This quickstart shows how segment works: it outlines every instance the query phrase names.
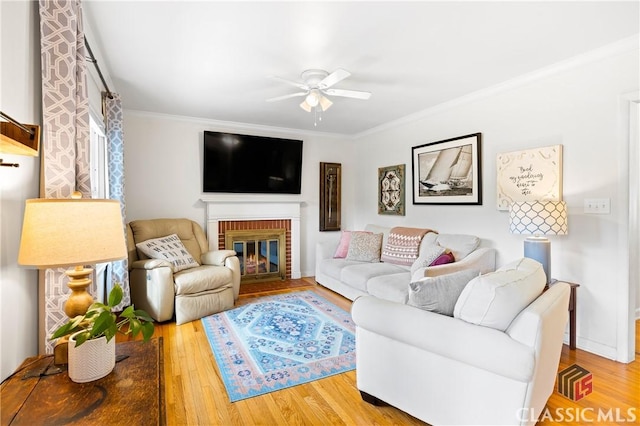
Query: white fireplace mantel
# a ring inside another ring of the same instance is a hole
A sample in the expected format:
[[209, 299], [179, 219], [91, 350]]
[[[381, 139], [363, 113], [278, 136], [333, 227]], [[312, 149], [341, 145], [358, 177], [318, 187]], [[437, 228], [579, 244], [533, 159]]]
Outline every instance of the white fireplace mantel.
[[207, 204], [206, 213], [206, 227], [210, 250], [217, 249], [218, 239], [219, 221], [266, 220], [287, 219], [291, 221], [291, 270], [292, 278], [296, 279], [301, 277], [300, 264], [300, 208], [302, 201], [289, 198], [260, 198], [256, 197], [251, 200], [228, 199], [216, 197], [204, 197], [200, 200]]

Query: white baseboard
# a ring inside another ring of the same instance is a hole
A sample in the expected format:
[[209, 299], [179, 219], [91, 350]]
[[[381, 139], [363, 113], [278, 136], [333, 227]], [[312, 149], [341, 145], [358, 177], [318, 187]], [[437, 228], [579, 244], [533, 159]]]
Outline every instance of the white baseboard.
[[[615, 347], [609, 346], [583, 338], [578, 337], [576, 339], [576, 346], [577, 348], [611, 360], [616, 361], [617, 359], [617, 351]], [[568, 345], [568, 335], [564, 342]]]

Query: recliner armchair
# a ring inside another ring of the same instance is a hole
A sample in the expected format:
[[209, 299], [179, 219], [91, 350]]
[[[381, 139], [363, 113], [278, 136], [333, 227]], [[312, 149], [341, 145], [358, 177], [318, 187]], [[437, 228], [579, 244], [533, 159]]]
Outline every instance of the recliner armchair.
[[[238, 259], [234, 250], [219, 250], [209, 251], [207, 239], [200, 225], [190, 219], [152, 219], [131, 221], [127, 226], [127, 241], [131, 297], [135, 306], [148, 312], [158, 322], [170, 320], [174, 315], [178, 325], [234, 307], [239, 294], [241, 272]], [[199, 266], [193, 267], [175, 272], [172, 264], [166, 260], [148, 258], [135, 244], [148, 240], [176, 234]]]

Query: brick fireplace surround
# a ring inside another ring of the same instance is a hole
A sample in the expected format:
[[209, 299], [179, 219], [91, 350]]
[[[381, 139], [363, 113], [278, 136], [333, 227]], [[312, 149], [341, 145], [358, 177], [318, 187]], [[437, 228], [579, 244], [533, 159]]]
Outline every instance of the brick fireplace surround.
[[251, 201], [245, 200], [240, 201], [213, 196], [201, 199], [206, 203], [206, 231], [211, 250], [220, 248], [224, 248], [225, 240], [224, 231], [235, 229], [270, 229], [283, 228], [287, 230], [286, 241], [286, 277], [296, 279], [301, 277], [300, 266], [300, 201], [296, 200], [271, 198], [256, 198]]

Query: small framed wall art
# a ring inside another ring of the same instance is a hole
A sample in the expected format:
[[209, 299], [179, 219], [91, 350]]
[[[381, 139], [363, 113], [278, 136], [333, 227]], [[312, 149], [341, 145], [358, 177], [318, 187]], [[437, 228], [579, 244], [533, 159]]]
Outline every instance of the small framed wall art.
[[378, 168], [378, 192], [379, 196], [378, 205], [378, 214], [395, 215], [405, 215], [405, 164]]
[[497, 159], [497, 210], [508, 210], [512, 202], [545, 200], [552, 201], [562, 201], [562, 144], [498, 154]]
[[413, 204], [445, 204], [482, 205], [481, 158], [481, 132], [417, 146], [412, 148], [413, 186]]

